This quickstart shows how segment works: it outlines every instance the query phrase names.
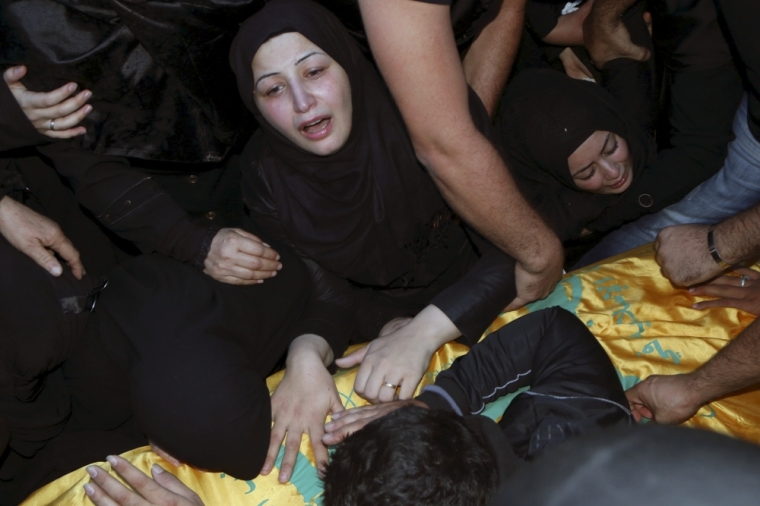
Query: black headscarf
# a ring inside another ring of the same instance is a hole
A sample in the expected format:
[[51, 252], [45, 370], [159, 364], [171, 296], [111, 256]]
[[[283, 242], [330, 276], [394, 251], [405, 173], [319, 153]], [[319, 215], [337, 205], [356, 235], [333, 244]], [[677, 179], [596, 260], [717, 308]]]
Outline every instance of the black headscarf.
[[[243, 24], [232, 46], [230, 61], [237, 78], [240, 95], [261, 126], [267, 143], [260, 162], [271, 188], [279, 217], [290, 238], [299, 249], [333, 273], [362, 283], [383, 286], [409, 271], [415, 260], [409, 244], [415, 240], [415, 228], [431, 221], [434, 215], [446, 206], [430, 177], [418, 162], [403, 120], [391, 96], [374, 67], [363, 55], [357, 43], [332, 13], [310, 0], [275, 0]], [[352, 130], [345, 145], [335, 153], [327, 156], [315, 155], [296, 146], [267, 122], [254, 104], [251, 62], [258, 49], [270, 38], [286, 32], [299, 32], [332, 57], [347, 73], [351, 87], [353, 110]]]
[[623, 109], [608, 92], [596, 83], [573, 79], [559, 72], [541, 69], [525, 71], [517, 76], [507, 89], [501, 124], [503, 147], [511, 170], [525, 196], [562, 240], [578, 237], [583, 228], [620, 199], [620, 195], [602, 195], [579, 190], [570, 174], [567, 158], [597, 130], [613, 132], [626, 140], [633, 163], [633, 183], [654, 159], [656, 152], [653, 141], [642, 128], [626, 115]]

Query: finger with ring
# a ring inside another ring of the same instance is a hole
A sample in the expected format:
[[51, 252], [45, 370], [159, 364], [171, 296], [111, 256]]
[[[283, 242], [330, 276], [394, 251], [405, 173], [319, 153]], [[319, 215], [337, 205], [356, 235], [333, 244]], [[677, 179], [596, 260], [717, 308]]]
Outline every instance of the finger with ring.
[[385, 382], [383, 386], [391, 388], [396, 389], [400, 386], [387, 382]]
[[54, 131], [55, 129], [55, 120], [53, 119], [51, 119], [49, 125], [49, 130]]
[[747, 275], [742, 275], [740, 279], [741, 279], [741, 283], [740, 286], [743, 287], [746, 285], [747, 281], [751, 280], [749, 279], [751, 278]]

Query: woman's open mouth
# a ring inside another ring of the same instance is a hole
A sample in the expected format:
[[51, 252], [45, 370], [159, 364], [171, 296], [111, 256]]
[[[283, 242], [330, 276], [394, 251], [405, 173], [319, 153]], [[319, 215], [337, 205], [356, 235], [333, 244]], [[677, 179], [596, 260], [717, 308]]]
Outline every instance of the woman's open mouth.
[[315, 141], [320, 140], [326, 137], [331, 133], [332, 127], [332, 118], [329, 116], [321, 116], [307, 121], [301, 124], [299, 127], [300, 132], [309, 139]]

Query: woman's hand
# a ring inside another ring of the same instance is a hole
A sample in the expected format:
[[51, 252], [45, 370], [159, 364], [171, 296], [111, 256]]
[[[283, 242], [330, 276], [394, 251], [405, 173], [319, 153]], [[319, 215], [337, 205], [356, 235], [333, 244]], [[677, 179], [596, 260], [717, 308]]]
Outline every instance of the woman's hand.
[[432, 355], [441, 345], [454, 339], [460, 335], [459, 331], [446, 315], [433, 305], [429, 305], [414, 318], [404, 325], [389, 334], [372, 341], [368, 346], [335, 361], [340, 368], [348, 368], [361, 364], [355, 380], [354, 389], [361, 396], [371, 402], [388, 402], [397, 399], [411, 399], [423, 375], [427, 371]]
[[152, 479], [123, 458], [116, 456], [110, 456], [106, 458], [113, 468], [133, 490], [126, 487], [108, 473], [98, 466], [88, 466], [87, 471], [93, 481], [84, 485], [85, 493], [96, 506], [139, 506], [162, 505], [185, 506], [204, 506], [201, 498], [173, 475], [156, 464], [151, 467]]
[[414, 399], [400, 400], [374, 405], [363, 406], [333, 414], [332, 421], [324, 425], [325, 434], [322, 439], [322, 442], [327, 445], [335, 445], [351, 434], [361, 429], [369, 423], [388, 414], [393, 411], [407, 405], [417, 405], [427, 409], [429, 407], [421, 401]]
[[0, 200], [0, 233], [10, 244], [33, 260], [52, 275], [57, 277], [62, 274], [62, 266], [54, 254], [58, 254], [67, 263], [76, 279], [82, 279], [85, 271], [80, 259], [80, 254], [58, 225], [53, 221], [7, 196], [2, 196]]
[[279, 254], [256, 236], [244, 230], [235, 228], [226, 228], [219, 230], [212, 241], [208, 254], [204, 262], [204, 272], [216, 280], [230, 284], [245, 285], [260, 283], [264, 280], [275, 276], [282, 267]]
[[92, 95], [91, 91], [84, 90], [72, 97], [77, 88], [76, 83], [69, 83], [55, 90], [46, 93], [29, 91], [20, 81], [27, 72], [26, 66], [15, 66], [7, 69], [4, 73], [4, 79], [25, 115], [40, 133], [52, 138], [63, 139], [81, 135], [87, 131], [84, 127], [76, 127], [92, 110], [92, 106], [84, 104]]
[[[756, 282], [760, 277], [760, 273], [754, 270], [746, 268], [740, 268], [733, 271], [741, 276], [731, 275], [724, 275], [704, 285], [688, 289], [692, 295], [718, 297], [713, 300], [697, 302], [691, 306], [696, 309], [706, 309], [712, 307], [733, 307], [760, 316], [760, 282]], [[744, 286], [741, 285], [744, 279]]]
[[283, 441], [287, 437], [285, 444], [285, 454], [281, 464], [278, 479], [280, 483], [287, 483], [291, 477], [303, 434], [309, 435], [317, 466], [321, 471], [328, 461], [327, 449], [322, 442], [327, 414], [341, 412], [343, 408], [335, 383], [325, 366], [332, 362], [333, 353], [326, 341], [319, 336], [307, 334], [299, 337], [291, 344], [288, 354], [285, 376], [271, 397], [273, 423], [269, 449], [261, 474], [267, 475], [271, 472]]

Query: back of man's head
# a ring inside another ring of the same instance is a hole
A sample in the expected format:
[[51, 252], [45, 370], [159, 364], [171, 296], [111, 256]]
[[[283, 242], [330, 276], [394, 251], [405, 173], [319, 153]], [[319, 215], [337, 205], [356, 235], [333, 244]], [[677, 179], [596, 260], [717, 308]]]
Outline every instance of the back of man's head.
[[324, 501], [327, 506], [390, 505], [411, 504], [425, 506], [469, 506], [485, 504], [497, 485], [498, 477], [496, 461], [480, 436], [468, 428], [463, 419], [453, 413], [414, 406], [405, 406], [371, 423], [345, 439], [336, 449], [324, 477], [325, 492]]

